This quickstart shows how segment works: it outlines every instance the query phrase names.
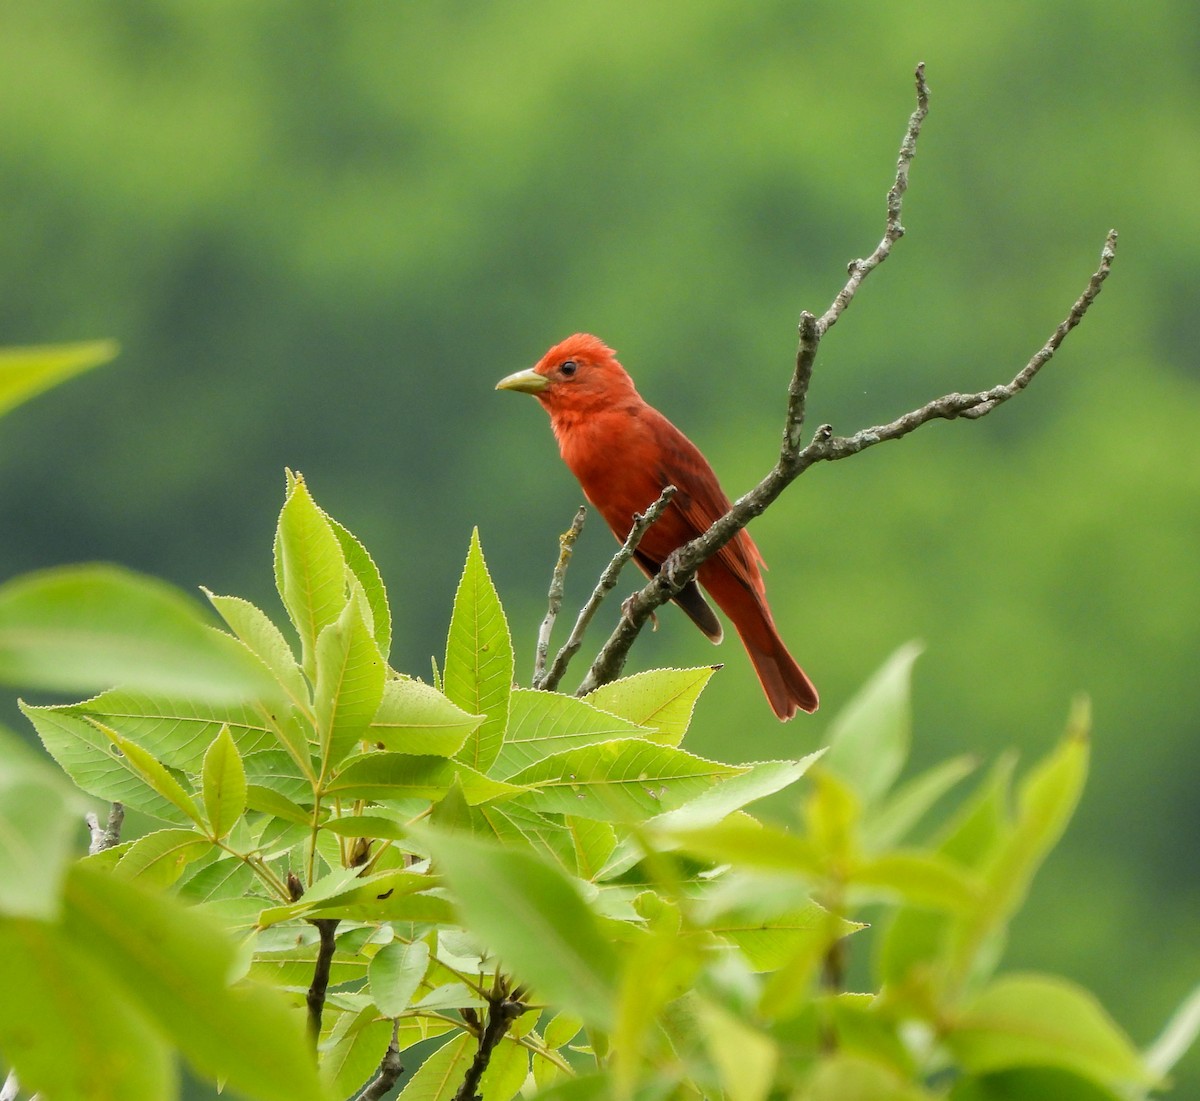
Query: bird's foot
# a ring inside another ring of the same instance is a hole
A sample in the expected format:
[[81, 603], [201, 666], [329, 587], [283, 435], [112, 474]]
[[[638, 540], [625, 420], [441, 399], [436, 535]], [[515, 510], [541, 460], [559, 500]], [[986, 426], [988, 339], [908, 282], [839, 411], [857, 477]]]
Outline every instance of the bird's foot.
[[[632, 621], [632, 606], [637, 594], [632, 594], [622, 602], [621, 609], [623, 617]], [[657, 615], [652, 611], [650, 614], [651, 629], [656, 631], [658, 627]]]

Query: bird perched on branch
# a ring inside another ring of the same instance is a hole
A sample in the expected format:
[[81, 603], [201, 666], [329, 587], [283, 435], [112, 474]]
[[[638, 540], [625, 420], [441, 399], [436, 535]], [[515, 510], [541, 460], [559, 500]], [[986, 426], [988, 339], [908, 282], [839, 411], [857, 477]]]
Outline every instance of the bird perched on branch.
[[[653, 576], [671, 553], [703, 532], [730, 509], [730, 503], [705, 457], [677, 427], [642, 399], [611, 349], [591, 334], [575, 334], [550, 349], [534, 368], [508, 375], [496, 388], [533, 394], [547, 411], [563, 459], [619, 541], [624, 541], [634, 524], [634, 515], [650, 506], [668, 484], [678, 490], [663, 514], [643, 536], [634, 557], [647, 576]], [[789, 654], [775, 626], [766, 598], [761, 569], [766, 563], [744, 528], [699, 570], [673, 600], [714, 643], [722, 641], [722, 625], [698, 588], [697, 581], [732, 621], [750, 657], [772, 709], [781, 720], [791, 719], [797, 710], [816, 711], [819, 697], [809, 678]]]

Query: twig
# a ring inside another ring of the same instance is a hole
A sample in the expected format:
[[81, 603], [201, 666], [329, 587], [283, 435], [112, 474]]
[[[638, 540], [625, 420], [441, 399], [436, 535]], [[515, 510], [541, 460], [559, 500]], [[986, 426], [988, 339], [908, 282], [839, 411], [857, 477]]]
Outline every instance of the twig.
[[454, 1095], [453, 1101], [482, 1101], [477, 1092], [480, 1081], [486, 1070], [495, 1047], [500, 1043], [512, 1022], [526, 1010], [526, 1006], [519, 1000], [512, 999], [502, 993], [498, 997], [490, 998], [487, 1022], [480, 1035], [477, 1052], [458, 1090]]
[[638, 633], [656, 609], [677, 594], [696, 574], [699, 567], [772, 503], [802, 473], [816, 462], [841, 460], [886, 440], [898, 439], [933, 419], [979, 418], [1022, 391], [1050, 359], [1071, 330], [1083, 319], [1112, 268], [1117, 237], [1115, 230], [1108, 233], [1098, 267], [1084, 291], [1047, 342], [1010, 382], [976, 394], [949, 393], [886, 424], [864, 429], [849, 437], [834, 437], [831, 425], [820, 425], [807, 446], [801, 447], [808, 388], [821, 339], [853, 299], [864, 278], [890, 254], [892, 244], [903, 235], [902, 204], [921, 126], [928, 111], [929, 96], [922, 63], [916, 70], [917, 107], [910, 119], [900, 148], [896, 178], [888, 195], [886, 231], [882, 240], [870, 257], [850, 264], [850, 278], [820, 319], [806, 311], [801, 315], [796, 363], [789, 389], [789, 398], [779, 458], [775, 466], [755, 488], [738, 499], [708, 530], [671, 554], [655, 577], [624, 604], [622, 617], [593, 662], [579, 695], [617, 678]]
[[399, 1042], [399, 1018], [393, 1021], [392, 1038], [382, 1059], [377, 1075], [356, 1097], [354, 1101], [380, 1101], [393, 1087], [404, 1070], [400, 1057]]
[[560, 554], [553, 573], [548, 595], [548, 609], [539, 631], [536, 649], [534, 672], [532, 682], [536, 689], [544, 679], [552, 631], [562, 605], [566, 570], [573, 552], [573, 547], [581, 532], [586, 516], [586, 506], [580, 505], [569, 529], [560, 535]]
[[[570, 661], [580, 648], [588, 625], [604, 598], [615, 586], [622, 569], [633, 555], [645, 534], [662, 514], [676, 493], [675, 486], [666, 486], [656, 500], [642, 513], [635, 513], [633, 526], [622, 545], [603, 572], [594, 590], [582, 608], [567, 641], [557, 654], [551, 666], [540, 681], [535, 680], [534, 687], [552, 692], [561, 681]], [[597, 685], [587, 688], [581, 686], [578, 693], [582, 695]]]
[[[115, 802], [111, 805], [106, 824], [101, 826], [97, 815], [93, 812], [86, 813], [85, 820], [90, 832], [89, 856], [114, 847], [120, 843], [120, 835], [124, 817], [123, 803]], [[3, 1094], [0, 1094], [0, 1101], [3, 1101]]]
[[317, 957], [314, 968], [313, 980], [307, 993], [308, 1027], [310, 1039], [315, 1050], [321, 1033], [323, 1009], [330, 977], [332, 959], [336, 948], [336, 930], [340, 919], [332, 918], [316, 918], [308, 920], [318, 929], [320, 937]]
[[10, 1070], [2, 1086], [0, 1086], [0, 1101], [17, 1101], [20, 1089], [19, 1082], [15, 1071]]

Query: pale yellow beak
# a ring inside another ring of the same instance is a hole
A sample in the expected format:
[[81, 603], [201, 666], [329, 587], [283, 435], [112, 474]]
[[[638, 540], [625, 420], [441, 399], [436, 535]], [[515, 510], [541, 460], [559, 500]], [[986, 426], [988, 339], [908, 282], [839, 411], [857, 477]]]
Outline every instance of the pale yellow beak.
[[545, 389], [549, 384], [549, 380], [531, 368], [508, 375], [496, 384], [496, 390], [510, 390], [532, 394], [536, 394]]

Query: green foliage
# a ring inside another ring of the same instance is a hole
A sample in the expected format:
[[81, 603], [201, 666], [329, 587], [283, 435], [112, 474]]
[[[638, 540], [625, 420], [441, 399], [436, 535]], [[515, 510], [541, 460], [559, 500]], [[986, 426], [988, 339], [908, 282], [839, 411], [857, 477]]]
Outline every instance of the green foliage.
[[117, 355], [117, 346], [114, 341], [103, 340], [68, 345], [0, 349], [0, 416], [17, 405], [78, 374], [111, 361]]
[[[195, 1070], [255, 1099], [351, 1097], [374, 1074], [393, 1035], [406, 1066], [402, 1098], [453, 1098], [489, 1034], [482, 1097], [792, 1099], [982, 1099], [1047, 1081], [1064, 1097], [1115, 1098], [1154, 1088], [1197, 1031], [1196, 1012], [1185, 1010], [1146, 1059], [1086, 991], [1053, 975], [996, 973], [1008, 925], [1078, 802], [1088, 761], [1088, 710], [1076, 707], [1062, 743], [1013, 786], [1013, 764], [1003, 757], [925, 843], [915, 840], [936, 805], [971, 768], [954, 760], [900, 782], [909, 753], [911, 646], [895, 655], [833, 724], [829, 749], [797, 760], [721, 764], [679, 748], [711, 669], [645, 671], [581, 699], [514, 688], [512, 639], [476, 533], [454, 602], [441, 686], [408, 677], [387, 665], [392, 622], [380, 572], [355, 538], [317, 505], [300, 475], [290, 475], [275, 542], [276, 578], [291, 636], [242, 598], [209, 595], [229, 632], [201, 629], [173, 591], [102, 572], [70, 577], [79, 601], [52, 585], [17, 581], [1, 624], [36, 623], [43, 605], [64, 627], [59, 653], [78, 656], [54, 681], [95, 687], [102, 674], [126, 681], [78, 704], [22, 706], [50, 753], [83, 793], [124, 803], [160, 826], [116, 848], [71, 864], [64, 826], [78, 796], [43, 766], [16, 753], [0, 759], [0, 948], [18, 960], [0, 1018], [0, 1050], [47, 1098], [172, 1097], [178, 1091], [169, 1051], [179, 1049]], [[119, 637], [138, 619], [172, 643], [140, 669], [140, 649], [100, 665], [86, 639]], [[328, 987], [319, 1019], [307, 999], [320, 1070], [304, 1047], [304, 1008], [327, 934], [333, 935]], [[791, 788], [795, 824], [755, 819], [747, 807]], [[847, 989], [847, 957], [871, 955], [870, 994]], [[90, 1017], [68, 1059], [44, 1039], [69, 1034], [79, 1008]], [[24, 665], [14, 626], [10, 670], [47, 684], [40, 657]], [[191, 647], [202, 675], [180, 679]], [[214, 653], [231, 662], [226, 693]]]

